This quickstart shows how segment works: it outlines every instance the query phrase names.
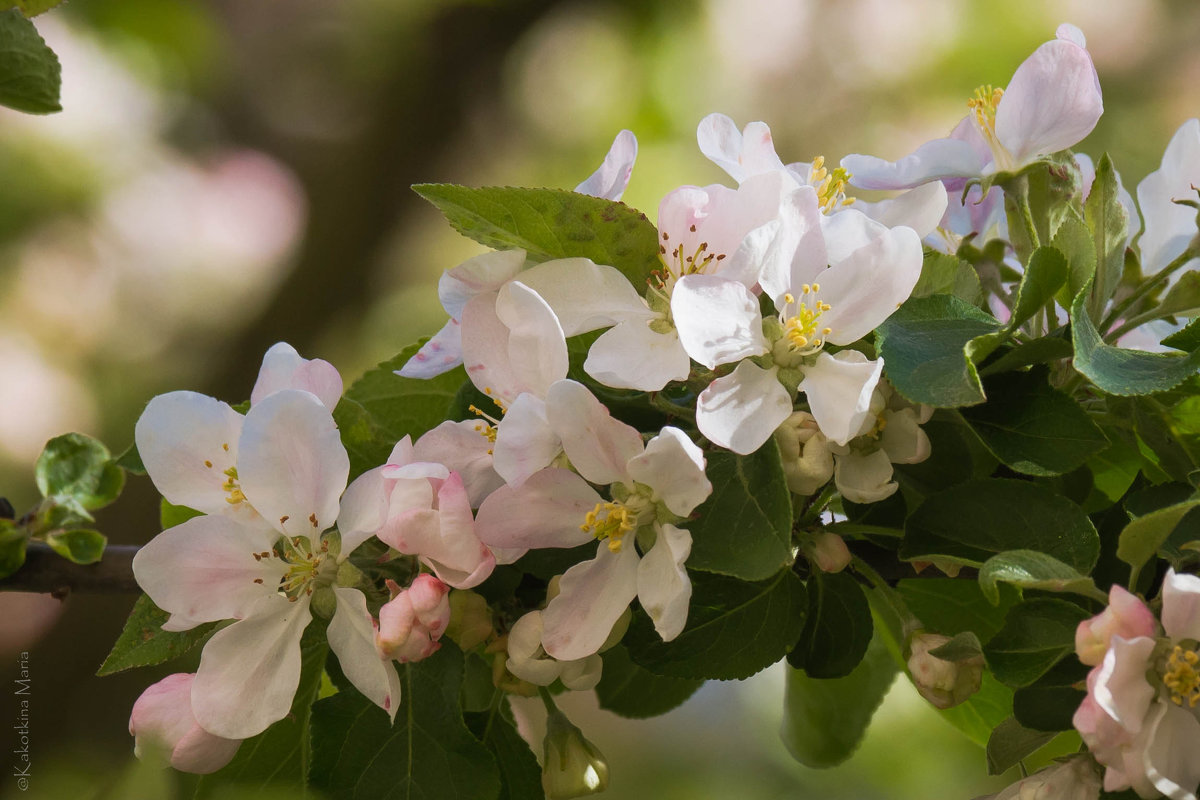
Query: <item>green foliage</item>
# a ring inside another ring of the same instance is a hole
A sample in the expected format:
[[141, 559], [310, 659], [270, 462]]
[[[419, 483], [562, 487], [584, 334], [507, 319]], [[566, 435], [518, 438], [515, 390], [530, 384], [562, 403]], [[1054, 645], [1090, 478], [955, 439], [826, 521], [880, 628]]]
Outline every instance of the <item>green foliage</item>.
[[1084, 464], [1088, 458], [1106, 448], [1109, 442], [1100, 429], [1070, 396], [1050, 387], [1045, 369], [1035, 369], [1028, 372], [1013, 372], [995, 376], [983, 382], [990, 402], [961, 411], [963, 416], [996, 457], [1015, 471], [1040, 476], [1064, 474]]
[[1020, 761], [1046, 744], [1058, 734], [1051, 732], [1046, 732], [1025, 728], [1014, 718], [1010, 717], [995, 728], [987, 743], [986, 754], [989, 774], [998, 775], [1017, 765]]
[[888, 377], [900, 394], [914, 403], [922, 403], [936, 407], [961, 407], [983, 402], [985, 397], [975, 366], [968, 356], [968, 346], [975, 339], [998, 331], [1002, 327], [993, 317], [954, 296], [935, 295], [908, 301], [877, 329], [877, 349], [887, 365]]
[[500, 771], [501, 787], [497, 800], [524, 800], [528, 798], [539, 798], [544, 797], [541, 780], [541, 770], [533, 751], [517, 731], [514, 722], [504, 708], [500, 707], [490, 713], [475, 713], [465, 715], [465, 721], [476, 738], [491, 752]]
[[1034, 550], [1050, 555], [1084, 573], [1090, 572], [1099, 554], [1099, 539], [1091, 522], [1079, 506], [1043, 486], [1030, 482], [1005, 479], [982, 479], [960, 484], [930, 497], [906, 521], [906, 534], [899, 553], [903, 560], [945, 559], [957, 563], [979, 567], [995, 554], [1011, 550]]
[[855, 579], [845, 572], [830, 574], [815, 571], [807, 584], [809, 608], [804, 630], [799, 641], [788, 655], [788, 661], [794, 668], [803, 669], [812, 678], [839, 678], [850, 674], [863, 658], [872, 639], [874, 627], [870, 607], [862, 588]]
[[1069, 306], [1072, 300], [1095, 275], [1097, 255], [1092, 235], [1085, 222], [1079, 215], [1072, 211], [1065, 218], [1055, 234], [1051, 245], [1065, 256], [1068, 267], [1068, 274], [1066, 285], [1057, 292], [1056, 299], [1064, 308]]
[[999, 586], [1000, 601], [998, 605], [990, 604], [977, 582], [944, 578], [905, 579], [898, 583], [897, 588], [907, 607], [930, 631], [953, 637], [964, 632], [974, 632], [984, 642], [1001, 629], [1008, 611], [1019, 599], [1015, 590], [1006, 586]]
[[618, 645], [604, 652], [602, 677], [595, 689], [600, 707], [624, 717], [640, 719], [659, 715], [678, 707], [695, 693], [705, 682], [701, 679], [686, 679], [656, 675], [633, 662], [624, 646]]
[[106, 537], [97, 531], [85, 529], [73, 529], [62, 531], [55, 531], [48, 533], [45, 537], [45, 541], [55, 553], [77, 564], [91, 564], [100, 561], [107, 542]]
[[82, 434], [71, 433], [58, 436], [48, 442], [37, 460], [35, 473], [37, 485], [43, 496], [60, 505], [66, 506], [85, 519], [90, 519], [89, 511], [105, 507], [117, 498], [124, 486], [125, 472], [113, 462], [110, 452], [101, 442]]
[[1050, 362], [1070, 357], [1073, 353], [1072, 342], [1056, 333], [1025, 342], [1007, 350], [1001, 355], [988, 363], [979, 373], [983, 377], [1032, 365]]
[[948, 642], [929, 651], [930, 655], [945, 661], [958, 662], [972, 659], [982, 655], [982, 646], [977, 636], [972, 631], [964, 631], [951, 638]]
[[1080, 688], [1089, 668], [1073, 659], [1067, 658], [1062, 660], [1034, 683], [1016, 690], [1013, 699], [1013, 713], [1018, 722], [1027, 728], [1043, 731], [1060, 731], [1073, 729], [1073, 716], [1087, 694]]
[[1182, 329], [1173, 333], [1162, 340], [1162, 344], [1172, 348], [1189, 352], [1200, 349], [1200, 319], [1194, 319]]
[[422, 184], [413, 187], [415, 191], [438, 208], [459, 233], [493, 249], [524, 249], [530, 261], [539, 262], [562, 258], [581, 257], [617, 268], [637, 287], [643, 286], [652, 271], [660, 267], [658, 232], [643, 214], [621, 203], [562, 190], [501, 187], [471, 188], [447, 184]]
[[[1093, 318], [1097, 317], [1116, 289], [1123, 273], [1128, 218], [1119, 196], [1119, 179], [1110, 157], [1106, 152], [1096, 165], [1096, 175], [1085, 205], [1085, 220], [1091, 233], [1096, 257], [1096, 268], [1088, 310]], [[1079, 324], [1079, 313], [1073, 310], [1072, 319], [1075, 324]]]
[[914, 298], [920, 298], [938, 294], [954, 296], [972, 305], [977, 304], [981, 298], [982, 290], [978, 276], [972, 265], [956, 256], [925, 248], [921, 274], [910, 296]]
[[998, 604], [1000, 600], [999, 583], [1008, 583], [1024, 589], [1035, 589], [1058, 592], [1072, 592], [1094, 597], [1099, 593], [1091, 577], [1080, 574], [1076, 569], [1044, 553], [1032, 550], [1014, 550], [1000, 553], [987, 560], [980, 569], [978, 578], [981, 589], [992, 603]]
[[776, 574], [793, 560], [791, 548], [792, 504], [777, 445], [772, 437], [753, 454], [743, 456], [717, 449], [707, 456], [706, 474], [713, 486], [713, 493], [697, 510], [698, 520], [688, 525], [694, 543], [687, 564], [689, 568], [723, 574], [749, 581], [766, 579]]
[[457, 701], [463, 676], [463, 653], [447, 642], [431, 658], [401, 666], [402, 697], [395, 723], [390, 723], [386, 713], [355, 692], [344, 691], [313, 705], [312, 764], [309, 777], [314, 787], [342, 800], [396, 800], [414, 798], [446, 798], [450, 800], [493, 800], [501, 792], [501, 774], [491, 753], [466, 727]]
[[1051, 301], [1058, 290], [1068, 279], [1068, 264], [1062, 253], [1052, 247], [1039, 247], [1032, 255], [1015, 292], [1012, 314], [1006, 326], [1009, 331], [1014, 330], [1038, 313], [1047, 303]]
[[158, 608], [148, 596], [143, 594], [136, 601], [121, 633], [109, 654], [99, 669], [96, 675], [104, 676], [132, 668], [160, 664], [178, 657], [205, 641], [215, 630], [217, 623], [204, 623], [184, 632], [163, 632], [161, 627], [169, 617], [168, 613]]
[[691, 679], [744, 679], [782, 659], [799, 638], [804, 626], [807, 605], [805, 588], [801, 580], [788, 568], [769, 579], [751, 583], [724, 576], [701, 573], [692, 574], [692, 595], [686, 627], [669, 643], [663, 643], [644, 613], [635, 614], [624, 643], [633, 662], [656, 674]]
[[1017, 605], [1009, 611], [1003, 628], [985, 644], [984, 649], [988, 664], [997, 679], [1010, 687], [1023, 687], [1033, 683], [1065, 656], [1074, 652], [1076, 627], [1091, 615], [1078, 605], [1061, 600], [1049, 598], [1038, 598]]
[[0, 578], [6, 577], [17, 571], [24, 563], [29, 536], [27, 531], [10, 520], [6, 519], [0, 519]]
[[169, 503], [166, 499], [160, 499], [160, 527], [164, 530], [174, 527], [194, 517], [201, 516], [203, 512], [184, 506], [180, 506]]
[[59, 100], [61, 81], [61, 69], [57, 56], [45, 43], [34, 26], [18, 9], [11, 8], [0, 13], [0, 104], [19, 111], [36, 114], [54, 113], [62, 110]]
[[0, 0], [0, 10], [17, 9], [27, 17], [32, 17], [40, 14], [60, 4], [64, 0]]
[[986, 747], [994, 729], [1012, 714], [1012, 690], [995, 680], [989, 673], [984, 671], [980, 690], [974, 694], [965, 702], [951, 708], [940, 711], [940, 716], [955, 727], [969, 739], [981, 747]]
[[890, 687], [898, 670], [880, 636], [875, 636], [859, 664], [845, 677], [826, 679], [813, 678], [803, 671], [789, 667], [787, 673], [781, 736], [786, 747], [795, 759], [805, 766], [819, 768], [835, 766], [849, 758], [858, 747], [874, 714]]
[[1152, 511], [1134, 519], [1121, 531], [1117, 551], [1118, 558], [1135, 568], [1139, 568], [1157, 554], [1176, 527], [1190, 511], [1200, 506], [1200, 499], [1189, 500]]

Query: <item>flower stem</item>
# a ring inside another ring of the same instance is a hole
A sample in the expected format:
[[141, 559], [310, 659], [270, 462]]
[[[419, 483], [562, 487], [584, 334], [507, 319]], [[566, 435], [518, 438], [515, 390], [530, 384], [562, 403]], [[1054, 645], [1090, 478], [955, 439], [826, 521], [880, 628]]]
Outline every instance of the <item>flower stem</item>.
[[[1190, 248], [1153, 276], [1146, 280], [1136, 288], [1107, 314], [1100, 327], [1100, 331], [1107, 331], [1120, 319], [1122, 314], [1163, 283], [1169, 279], [1170, 275], [1185, 265], [1198, 255]], [[1114, 339], [1119, 337], [1109, 333], [1105, 339]]]

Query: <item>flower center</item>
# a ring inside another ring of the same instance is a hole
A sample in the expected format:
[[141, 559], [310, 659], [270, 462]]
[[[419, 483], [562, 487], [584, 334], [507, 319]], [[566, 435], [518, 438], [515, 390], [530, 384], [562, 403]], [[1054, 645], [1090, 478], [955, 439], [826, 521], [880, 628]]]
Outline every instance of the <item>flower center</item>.
[[995, 129], [996, 111], [1004, 93], [1003, 88], [994, 88], [990, 84], [977, 87], [972, 97], [967, 100], [968, 107], [974, 114], [976, 126], [992, 152], [997, 169], [1006, 170], [1011, 167], [1011, 157], [1006, 149], [998, 140]]
[[[481, 418], [474, 426], [474, 430], [478, 433], [492, 445], [495, 444], [498, 432], [497, 427], [501, 421], [472, 404], [468, 406], [468, 410]], [[488, 449], [488, 454], [492, 455], [492, 450]]]
[[1176, 645], [1167, 662], [1163, 682], [1170, 691], [1170, 699], [1177, 705], [1182, 706], [1186, 702], [1189, 708], [1195, 708], [1200, 701], [1200, 671], [1195, 667], [1200, 660], [1200, 653]]
[[[664, 230], [661, 235], [660, 251], [659, 258], [664, 268], [652, 272], [648, 282], [652, 291], [669, 301], [671, 293], [676, 282], [685, 275], [702, 274], [712, 265], [725, 259], [727, 255], [711, 252], [707, 242], [702, 241], [689, 253], [682, 242], [670, 249], [670, 234]], [[689, 227], [690, 232], [695, 233], [697, 229], [694, 224]]]
[[225, 470], [223, 474], [227, 476], [227, 480], [223, 483], [222, 488], [227, 494], [226, 502], [235, 506], [247, 500], [239, 484], [237, 467], [233, 466]]
[[819, 300], [816, 295], [820, 290], [820, 284], [804, 284], [801, 288], [801, 296], [799, 300], [790, 293], [784, 295], [785, 304], [779, 316], [784, 327], [784, 337], [790, 350], [798, 355], [805, 356], [819, 352], [825, 345], [827, 336], [833, 331], [830, 327], [821, 325], [819, 321], [824, 312], [831, 310], [832, 306]]
[[816, 190], [819, 205], [823, 212], [827, 214], [841, 207], [848, 206], [855, 202], [855, 198], [846, 196], [846, 189], [849, 180], [853, 175], [841, 166], [834, 168], [831, 173], [824, 165], [825, 161], [823, 156], [818, 156], [813, 160], [810, 172], [810, 183]]
[[596, 540], [605, 540], [611, 552], [617, 553], [621, 551], [625, 535], [637, 528], [637, 515], [622, 503], [616, 502], [601, 502], [588, 512], [580, 529], [586, 532], [591, 532]]
[[[253, 554], [256, 560], [277, 558], [286, 566], [287, 570], [280, 579], [277, 589], [280, 594], [287, 597], [291, 602], [296, 602], [303, 596], [311, 596], [318, 581], [325, 581], [334, 567], [333, 562], [329, 558], [329, 543], [327, 539], [323, 539], [318, 547], [314, 548], [312, 542], [306, 537], [299, 536], [288, 538], [283, 536], [273, 550]], [[262, 583], [263, 579], [257, 578], [254, 583]]]

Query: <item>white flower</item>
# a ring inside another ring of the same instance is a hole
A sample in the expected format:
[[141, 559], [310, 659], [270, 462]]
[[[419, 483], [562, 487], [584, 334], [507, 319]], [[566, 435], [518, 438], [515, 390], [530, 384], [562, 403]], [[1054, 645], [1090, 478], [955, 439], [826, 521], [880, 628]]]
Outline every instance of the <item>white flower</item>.
[[593, 688], [599, 682], [602, 672], [602, 658], [596, 653], [574, 661], [561, 661], [548, 655], [542, 645], [544, 629], [542, 612], [534, 610], [524, 615], [514, 623], [508, 634], [506, 668], [516, 677], [539, 686], [548, 686], [558, 679], [569, 689], [582, 691]]
[[[1192, 119], [1184, 123], [1176, 132], [1165, 150], [1160, 168], [1147, 176], [1137, 187], [1138, 201], [1145, 219], [1145, 230], [1139, 241], [1143, 271], [1150, 275], [1160, 271], [1185, 252], [1197, 236], [1197, 209], [1172, 202], [1176, 200], [1200, 200], [1194, 187], [1200, 186], [1200, 120]], [[1193, 260], [1184, 268], [1194, 268], [1197, 262]]]
[[231, 761], [241, 744], [240, 740], [223, 738], [208, 732], [197, 723], [191, 709], [191, 692], [194, 674], [177, 673], [170, 675], [147, 688], [134, 703], [129, 722], [129, 731], [135, 738], [135, 755], [142, 760], [161, 748], [170, 765], [179, 771], [197, 774], [209, 774], [222, 768]]
[[620, 200], [629, 181], [636, 158], [638, 146], [636, 138], [630, 130], [622, 130], [616, 136], [602, 164], [589, 178], [582, 182], [575, 188], [576, 192], [616, 201]]

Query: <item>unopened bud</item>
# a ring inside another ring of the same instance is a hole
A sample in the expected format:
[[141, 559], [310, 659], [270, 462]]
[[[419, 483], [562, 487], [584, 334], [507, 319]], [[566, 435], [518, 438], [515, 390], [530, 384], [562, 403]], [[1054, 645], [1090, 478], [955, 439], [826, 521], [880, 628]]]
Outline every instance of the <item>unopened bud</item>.
[[830, 573], [840, 572], [851, 562], [852, 556], [842, 537], [827, 531], [816, 532], [805, 549], [805, 553], [816, 567], [823, 572]]
[[563, 800], [597, 793], [606, 790], [608, 783], [608, 768], [603, 756], [561, 712], [555, 711], [548, 716], [544, 750], [542, 784], [548, 800]]
[[197, 774], [208, 774], [219, 770], [231, 761], [240, 746], [241, 740], [227, 739], [212, 734], [202, 728], [193, 715], [191, 704], [191, 691], [194, 674], [176, 673], [147, 688], [134, 704], [129, 723], [129, 731], [135, 738], [134, 752], [139, 759], [150, 760], [160, 758], [179, 771]]
[[963, 703], [980, 688], [984, 663], [982, 654], [958, 661], [949, 661], [936, 657], [929, 652], [949, 642], [951, 637], [929, 633], [918, 633], [913, 636], [910, 642], [911, 653], [907, 665], [914, 684], [920, 694], [932, 704], [941, 709], [947, 709]]
[[1103, 660], [1114, 635], [1126, 639], [1139, 637], [1154, 637], [1157, 627], [1156, 618], [1147, 606], [1137, 597], [1115, 583], [1110, 590], [1108, 607], [1101, 613], [1080, 623], [1077, 628], [1075, 639], [1076, 653], [1082, 663], [1091, 666], [1098, 666]]
[[450, 607], [446, 594], [448, 587], [432, 575], [419, 575], [409, 588], [402, 591], [380, 608], [376, 644], [381, 656], [393, 658], [402, 663], [418, 661], [430, 656], [440, 648], [439, 640], [450, 619]]

